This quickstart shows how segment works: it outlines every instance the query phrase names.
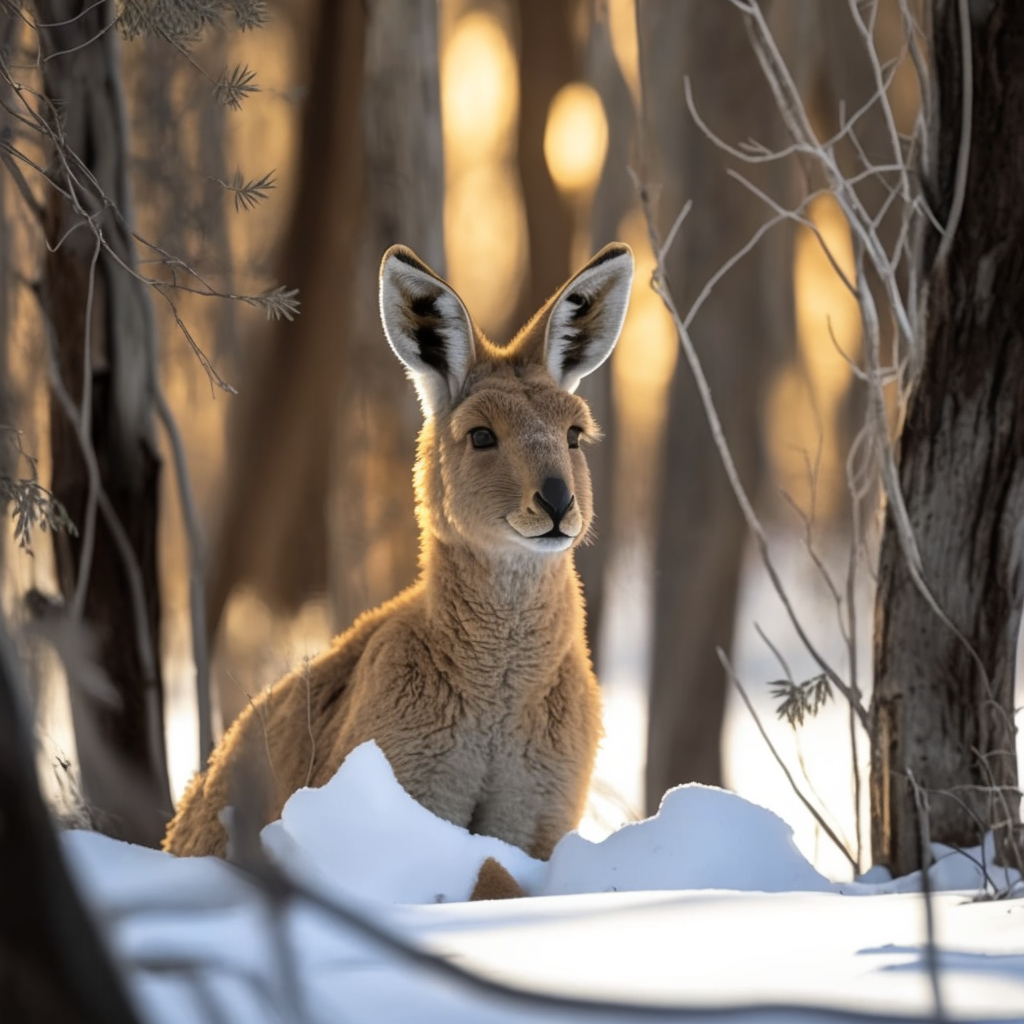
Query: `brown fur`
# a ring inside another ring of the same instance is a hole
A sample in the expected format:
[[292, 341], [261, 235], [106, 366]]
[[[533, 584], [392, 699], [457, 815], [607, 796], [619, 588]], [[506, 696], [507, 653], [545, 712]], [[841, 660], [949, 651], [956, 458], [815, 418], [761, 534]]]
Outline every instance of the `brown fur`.
[[[232, 802], [231, 787], [243, 750], [257, 750], [270, 783], [266, 820], [274, 820], [296, 788], [326, 784], [352, 749], [371, 738], [380, 746], [405, 790], [435, 814], [478, 833], [497, 836], [543, 859], [581, 817], [601, 728], [600, 698], [584, 637], [584, 607], [570, 547], [585, 537], [592, 519], [590, 478], [583, 450], [567, 444], [569, 428], [582, 427], [584, 442], [598, 434], [585, 403], [558, 384], [559, 354], [571, 348], [573, 371], [593, 329], [593, 302], [610, 306], [593, 344], [611, 349], [620, 328], [632, 265], [627, 248], [609, 247], [552, 299], [506, 349], [496, 348], [475, 328], [455, 294], [407, 249], [390, 249], [382, 265], [382, 314], [391, 344], [412, 372], [428, 412], [418, 443], [415, 482], [421, 541], [421, 576], [408, 591], [359, 618], [326, 652], [259, 695], [226, 733], [204, 772], [192, 780], [167, 831], [164, 848], [179, 855], [226, 854], [227, 834], [218, 816]], [[575, 500], [560, 522], [565, 539], [539, 540], [555, 523], [536, 496], [549, 478], [563, 479]], [[482, 425], [497, 435], [496, 448], [475, 449], [470, 433]], [[609, 286], [598, 263], [611, 253], [621, 267]], [[592, 292], [582, 304], [573, 286]], [[581, 304], [588, 323], [576, 330]]]
[[487, 857], [479, 869], [478, 876], [470, 897], [470, 901], [480, 901], [518, 898], [528, 895], [506, 868], [493, 857]]

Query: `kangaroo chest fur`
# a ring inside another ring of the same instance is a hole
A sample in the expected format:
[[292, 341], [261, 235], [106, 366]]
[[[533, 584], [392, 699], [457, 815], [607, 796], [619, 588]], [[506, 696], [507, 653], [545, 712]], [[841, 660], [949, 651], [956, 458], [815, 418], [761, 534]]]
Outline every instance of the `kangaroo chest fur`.
[[370, 737], [381, 746], [406, 790], [437, 815], [473, 831], [498, 836], [542, 857], [581, 812], [600, 721], [600, 698], [582, 637], [582, 608], [568, 556], [562, 569], [495, 598], [465, 584], [467, 569], [449, 574], [455, 588], [426, 587], [411, 600], [407, 615], [383, 621], [355, 670], [341, 743], [346, 752]]

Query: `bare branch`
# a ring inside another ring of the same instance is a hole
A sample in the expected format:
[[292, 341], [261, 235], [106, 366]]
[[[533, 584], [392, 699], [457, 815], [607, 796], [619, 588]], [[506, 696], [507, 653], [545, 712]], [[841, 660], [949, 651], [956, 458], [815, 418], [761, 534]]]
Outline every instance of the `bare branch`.
[[962, 213], [966, 194], [972, 128], [973, 86], [973, 68], [970, 18], [967, 0], [957, 0], [961, 48], [961, 126], [952, 199], [948, 216], [936, 256], [936, 266], [943, 266], [947, 261]]

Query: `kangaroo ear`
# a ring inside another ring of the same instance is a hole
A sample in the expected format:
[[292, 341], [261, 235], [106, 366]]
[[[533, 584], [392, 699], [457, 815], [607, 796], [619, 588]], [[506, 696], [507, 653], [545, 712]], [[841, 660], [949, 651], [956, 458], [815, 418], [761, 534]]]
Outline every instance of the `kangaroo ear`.
[[556, 384], [573, 393], [582, 378], [600, 366], [610, 354], [619, 337], [625, 317], [632, 282], [634, 263], [631, 249], [623, 243], [613, 243], [606, 246], [578, 273], [562, 289], [553, 301], [545, 335], [545, 363]]
[[452, 405], [461, 390], [474, 360], [475, 346], [473, 328], [466, 308], [453, 289], [436, 274], [406, 246], [396, 245], [388, 249], [383, 258], [380, 273], [380, 312], [385, 334], [394, 352], [405, 365], [416, 386], [426, 417]]

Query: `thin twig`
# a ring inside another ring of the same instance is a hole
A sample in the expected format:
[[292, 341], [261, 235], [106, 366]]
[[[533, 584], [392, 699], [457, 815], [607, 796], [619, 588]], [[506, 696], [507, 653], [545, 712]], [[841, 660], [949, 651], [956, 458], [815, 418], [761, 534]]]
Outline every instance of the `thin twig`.
[[727, 656], [721, 648], [716, 648], [716, 653], [729, 679], [735, 686], [752, 717], [761, 736], [773, 757], [785, 776], [792, 790], [825, 833], [849, 862], [854, 872], [858, 871], [858, 866], [854, 858], [821, 814], [801, 791], [791, 773], [769, 737], [747, 694], [745, 689], [735, 673]]
[[212, 706], [208, 641], [206, 633], [205, 594], [205, 547], [200, 521], [192, 488], [182, 436], [166, 398], [157, 382], [153, 381], [152, 391], [158, 417], [168, 438], [174, 463], [180, 504], [188, 542], [189, 574], [189, 600], [196, 693], [199, 740], [199, 767], [201, 771], [213, 747]]
[[[98, 496], [96, 488], [97, 478], [89, 473], [83, 527], [81, 533], [82, 539], [77, 578], [71, 606], [72, 616], [81, 621], [84, 612], [87, 589], [90, 582], [95, 543]], [[92, 326], [97, 266], [102, 247], [101, 237], [98, 233], [89, 269], [83, 345], [83, 377], [79, 421], [81, 436], [90, 437], [92, 426]]]
[[960, 135], [951, 205], [936, 256], [936, 266], [941, 267], [947, 262], [961, 217], [966, 195], [971, 143], [973, 106], [973, 70], [972, 41], [968, 0], [957, 0], [961, 49], [961, 116]]

